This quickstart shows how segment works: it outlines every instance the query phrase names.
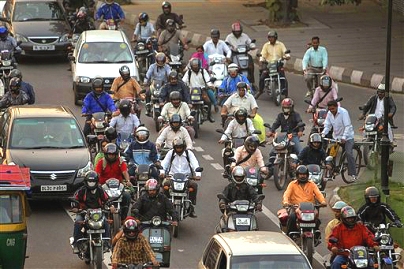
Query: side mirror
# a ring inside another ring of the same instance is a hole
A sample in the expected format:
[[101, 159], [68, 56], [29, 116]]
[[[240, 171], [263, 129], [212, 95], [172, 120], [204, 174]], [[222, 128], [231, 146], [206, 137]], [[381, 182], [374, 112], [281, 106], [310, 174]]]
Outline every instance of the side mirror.
[[96, 135], [87, 135], [87, 140], [89, 144], [96, 144], [98, 140], [98, 139]]
[[224, 134], [224, 130], [222, 129], [216, 129], [215, 131], [219, 133]]
[[333, 161], [333, 157], [331, 156], [327, 156], [325, 160], [327, 162], [332, 162]]
[[271, 125], [268, 123], [264, 123], [264, 127], [269, 128], [271, 128]]
[[291, 52], [291, 50], [289, 49], [285, 51], [285, 54], [287, 54]]
[[197, 172], [202, 172], [203, 170], [203, 168], [202, 167], [198, 167], [194, 170]]
[[257, 202], [261, 201], [265, 199], [265, 195], [263, 194], [259, 194], [257, 197]]
[[362, 110], [360, 111], [364, 110], [364, 106], [359, 106], [359, 108], [358, 106], [359, 110]]
[[259, 130], [255, 130], [254, 129], [253, 134], [258, 134], [259, 136], [262, 132]]
[[[210, 80], [210, 82], [214, 83], [217, 79], [215, 77], [211, 77]], [[211, 66], [213, 65], [211, 64], [210, 64]]]

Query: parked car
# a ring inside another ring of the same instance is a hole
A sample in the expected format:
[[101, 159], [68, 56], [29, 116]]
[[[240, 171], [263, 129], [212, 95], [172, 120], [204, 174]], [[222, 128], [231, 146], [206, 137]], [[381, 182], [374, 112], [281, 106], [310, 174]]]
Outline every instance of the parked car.
[[17, 41], [22, 41], [20, 47], [23, 49], [22, 56], [60, 56], [67, 57], [68, 53], [68, 47], [72, 45], [68, 37], [71, 33], [71, 28], [69, 24], [63, 8], [60, 2], [56, 0], [14, 0], [12, 1], [7, 1], [3, 9], [1, 20], [6, 21], [6, 26]]
[[296, 244], [288, 237], [284, 234], [279, 232], [261, 231], [247, 231], [243, 232], [236, 232], [215, 234], [209, 241], [203, 253], [203, 255], [198, 265], [198, 269], [230, 269], [253, 268], [280, 269], [278, 268], [309, 269], [313, 269], [306, 257]]
[[0, 120], [0, 155], [3, 164], [15, 164], [21, 167], [29, 167], [31, 179], [31, 198], [37, 199], [48, 198], [54, 198], [59, 199], [70, 196], [81, 186], [85, 175], [89, 170], [93, 169], [87, 144], [78, 122], [72, 112], [67, 106], [51, 105], [32, 105], [30, 106], [11, 106], [5, 111]]
[[82, 33], [79, 38], [72, 54], [69, 58], [71, 62], [72, 70], [74, 98], [76, 104], [78, 105], [80, 100], [84, 98], [87, 93], [91, 91], [92, 80], [96, 77], [102, 77], [104, 81], [104, 90], [110, 90], [114, 79], [119, 76], [119, 68], [124, 65], [129, 67], [131, 76], [138, 80], [139, 77], [135, 59], [129, 40], [123, 31], [89, 30]]

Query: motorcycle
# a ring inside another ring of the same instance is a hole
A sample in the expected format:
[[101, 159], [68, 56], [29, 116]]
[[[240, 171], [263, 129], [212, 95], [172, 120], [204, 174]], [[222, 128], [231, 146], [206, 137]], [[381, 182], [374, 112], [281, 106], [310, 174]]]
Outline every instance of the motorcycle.
[[[101, 151], [101, 145], [102, 141], [104, 138], [104, 133], [105, 129], [109, 126], [109, 122], [111, 117], [110, 113], [101, 112], [97, 112], [92, 114], [91, 123], [91, 134], [86, 136], [89, 143], [89, 148], [92, 155], [92, 159], [94, 159], [96, 154]], [[82, 116], [86, 116], [88, 115], [84, 115]]]
[[158, 80], [153, 80], [153, 81], [150, 86], [151, 98], [151, 102], [149, 105], [151, 109], [151, 115], [153, 119], [155, 122], [155, 126], [156, 132], [159, 132], [163, 126], [161, 122], [158, 119], [159, 115], [160, 117], [161, 109], [159, 98], [160, 96], [160, 92], [163, 85], [163, 82]]
[[[277, 106], [281, 105], [282, 100], [286, 98], [287, 97], [286, 93], [286, 89], [282, 89], [281, 86], [281, 80], [285, 80], [285, 84], [287, 83], [286, 81], [286, 77], [280, 77], [280, 73], [284, 70], [284, 60], [283, 58], [278, 60], [267, 63], [268, 78], [265, 79], [264, 90], [272, 99], [276, 105]], [[290, 53], [290, 50], [286, 50], [285, 54]]]
[[[301, 248], [311, 264], [312, 264], [313, 260], [314, 248], [320, 243], [319, 239], [321, 235], [320, 231], [316, 229], [316, 224], [318, 221], [319, 216], [318, 209], [321, 205], [315, 205], [309, 202], [302, 202], [298, 205], [293, 205], [294, 209], [292, 208], [284, 208], [280, 209], [277, 213], [280, 225], [280, 229], [285, 233]], [[287, 224], [289, 216], [289, 210], [295, 210], [297, 231], [287, 231]]]
[[104, 20], [105, 24], [106, 22], [107, 30], [120, 30], [120, 19], [107, 19], [109, 20]]
[[206, 89], [204, 89], [197, 87], [193, 87], [191, 90], [191, 102], [192, 106], [191, 113], [193, 113], [194, 118], [193, 127], [195, 131], [195, 138], [197, 138], [199, 134], [198, 132], [199, 130], [200, 125], [202, 125], [204, 121], [206, 121], [208, 117], [208, 112], [209, 108], [208, 106], [204, 104], [204, 101], [202, 97], [202, 92]]
[[[168, 54], [169, 61], [168, 63], [171, 68], [171, 70], [173, 70], [177, 71], [178, 74], [182, 74], [183, 72], [183, 65], [184, 49], [181, 41], [179, 40], [177, 44], [173, 46], [170, 46], [169, 51], [169, 56]], [[190, 43], [190, 41], [187, 42]]]
[[[351, 269], [368, 268], [369, 258], [369, 252], [367, 248], [363, 246], [354, 246], [349, 249], [339, 249], [340, 254], [341, 253], [346, 252], [348, 253], [348, 259], [347, 263], [342, 265], [344, 268]], [[332, 243], [337, 243], [338, 239], [334, 238], [330, 238], [329, 241]]]
[[[255, 214], [255, 210], [256, 204], [264, 199], [265, 195], [258, 195], [257, 201], [252, 202], [245, 200], [236, 200], [232, 202], [227, 204], [218, 224], [216, 227], [216, 233], [220, 233], [236, 231], [258, 231], [258, 225], [257, 220]], [[229, 200], [221, 193], [217, 194], [217, 196], [220, 199]]]
[[10, 72], [15, 68], [15, 66], [13, 62], [12, 52], [8, 50], [2, 50], [0, 53], [0, 59], [1, 63], [0, 68], [1, 83], [0, 88], [0, 96], [3, 96], [9, 89], [10, 76]]
[[[255, 46], [256, 39], [252, 39], [250, 44], [247, 44], [239, 45], [235, 48], [232, 49], [232, 62], [238, 65], [239, 67], [239, 73], [240, 73], [246, 77], [247, 77], [250, 82], [253, 81], [249, 73], [249, 67], [252, 63], [251, 64], [249, 56], [248, 52], [256, 49], [256, 44]], [[253, 90], [255, 93], [256, 89], [255, 85], [253, 85], [253, 86]]]
[[[326, 165], [322, 166], [315, 164], [310, 164], [305, 166], [307, 167], [309, 174], [309, 180], [313, 181], [317, 186], [323, 195], [326, 198], [326, 194], [325, 190], [327, 182], [330, 179], [326, 177], [325, 169], [326, 171]], [[331, 156], [327, 156], [325, 162], [327, 164], [332, 164], [333, 157]]]
[[139, 81], [144, 81], [145, 76], [150, 66], [154, 61], [155, 52], [157, 51], [157, 39], [154, 37], [150, 37], [145, 40], [139, 40], [136, 45], [134, 49], [135, 59], [136, 59], [136, 63], [139, 73]]
[[115, 212], [107, 212], [108, 222], [113, 225], [111, 225], [111, 237], [115, 236], [115, 235], [119, 230], [121, 226], [121, 211], [122, 195], [125, 190], [125, 188], [123, 184], [118, 181], [120, 180], [113, 178], [111, 178], [106, 181], [106, 183], [102, 185], [102, 187], [105, 191], [111, 200], [113, 200], [112, 204], [115, 208]]
[[213, 83], [215, 88], [218, 89], [224, 79], [228, 74], [226, 62], [226, 58], [224, 55], [218, 54], [213, 54], [208, 56], [209, 70], [214, 81]]

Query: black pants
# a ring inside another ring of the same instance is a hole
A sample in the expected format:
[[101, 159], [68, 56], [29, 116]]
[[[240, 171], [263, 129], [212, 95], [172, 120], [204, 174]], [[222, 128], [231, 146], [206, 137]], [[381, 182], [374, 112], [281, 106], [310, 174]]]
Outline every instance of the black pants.
[[87, 117], [86, 115], [86, 120], [84, 125], [83, 132], [86, 139], [87, 137], [87, 135], [91, 134], [91, 122], [90, 124], [92, 117], [92, 115], [88, 115]]

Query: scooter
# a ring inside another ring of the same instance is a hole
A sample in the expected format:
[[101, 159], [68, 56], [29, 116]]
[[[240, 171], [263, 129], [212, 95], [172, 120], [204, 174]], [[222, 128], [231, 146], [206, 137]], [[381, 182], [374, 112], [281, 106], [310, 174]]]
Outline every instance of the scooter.
[[224, 55], [220, 54], [213, 54], [208, 56], [209, 70], [213, 79], [213, 83], [215, 88], [218, 89], [224, 79], [228, 74], [226, 62], [226, 58]]
[[192, 106], [191, 113], [193, 114], [194, 120], [192, 127], [194, 128], [195, 134], [195, 138], [198, 138], [200, 125], [201, 125], [207, 120], [208, 116], [208, 114], [209, 106], [205, 105], [202, 96], [202, 92], [207, 89], [203, 89], [199, 87], [193, 87], [191, 90], [191, 102]]

